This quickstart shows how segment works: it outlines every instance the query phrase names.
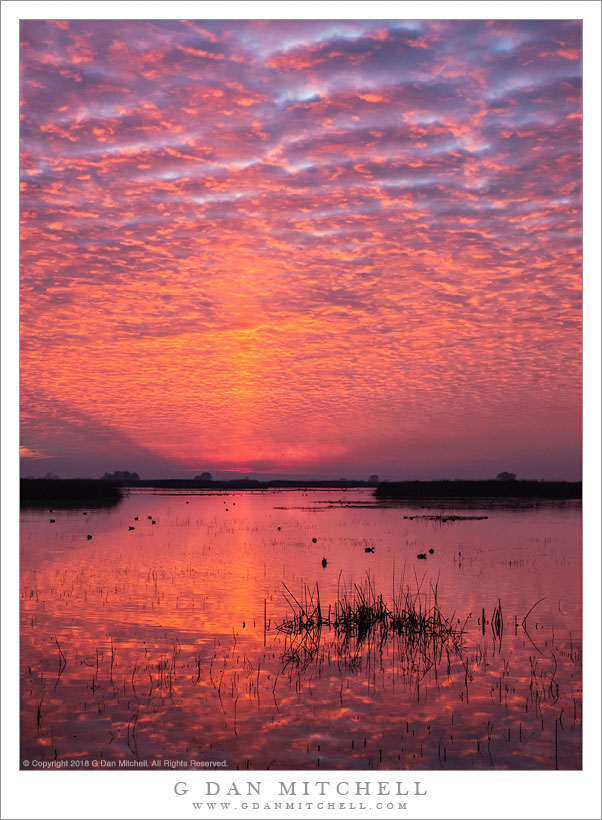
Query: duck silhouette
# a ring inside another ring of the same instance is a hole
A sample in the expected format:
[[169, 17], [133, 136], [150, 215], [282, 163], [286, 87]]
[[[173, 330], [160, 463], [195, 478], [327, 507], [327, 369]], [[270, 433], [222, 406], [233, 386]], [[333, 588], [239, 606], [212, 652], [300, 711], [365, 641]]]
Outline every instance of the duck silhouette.
[[431, 548], [428, 550], [429, 554], [433, 555], [434, 554], [434, 550], [435, 549]]
[[92, 535], [87, 534], [89, 535], [87, 535], [87, 540], [91, 540], [92, 539]]
[[323, 556], [322, 562], [322, 566], [324, 569], [327, 565], [327, 559], [324, 557]]
[[129, 526], [129, 529], [130, 531], [136, 529], [132, 526]]
[[421, 554], [417, 554], [417, 558], [420, 559], [426, 559], [427, 557], [426, 553], [419, 553]]
[[368, 553], [373, 553], [375, 552], [375, 548], [373, 547], [365, 547], [365, 552]]
[[312, 540], [313, 543], [317, 543], [317, 538], [315, 537], [313, 537]]

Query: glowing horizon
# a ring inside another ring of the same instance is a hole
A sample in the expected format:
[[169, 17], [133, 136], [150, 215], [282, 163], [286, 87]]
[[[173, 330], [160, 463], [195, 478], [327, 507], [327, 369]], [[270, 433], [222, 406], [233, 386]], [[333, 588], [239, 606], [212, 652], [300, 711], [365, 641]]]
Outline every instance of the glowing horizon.
[[197, 471], [396, 478], [492, 477], [503, 469], [533, 478], [580, 478], [581, 459], [581, 25], [579, 21], [23, 21], [21, 25], [21, 331], [22, 473], [96, 476], [120, 468], [151, 478]]

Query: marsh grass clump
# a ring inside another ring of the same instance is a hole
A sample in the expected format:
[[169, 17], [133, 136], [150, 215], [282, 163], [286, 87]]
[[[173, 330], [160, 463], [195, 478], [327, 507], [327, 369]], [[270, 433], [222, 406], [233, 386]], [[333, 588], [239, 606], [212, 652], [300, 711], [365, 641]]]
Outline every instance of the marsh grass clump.
[[292, 611], [292, 617], [277, 625], [277, 630], [287, 636], [286, 656], [288, 660], [302, 661], [305, 666], [318, 656], [323, 629], [329, 629], [334, 639], [338, 657], [356, 661], [363, 647], [382, 650], [389, 640], [393, 640], [406, 658], [420, 658], [430, 666], [440, 658], [444, 648], [460, 650], [462, 642], [463, 628], [459, 626], [454, 613], [449, 617], [443, 616], [437, 598], [437, 585], [431, 585], [427, 593], [422, 591], [422, 584], [417, 582], [415, 590], [402, 585], [389, 600], [376, 591], [373, 579], [368, 575], [363, 585], [353, 584], [349, 590], [339, 590], [335, 604], [324, 615], [317, 583], [311, 590], [306, 584], [302, 595], [296, 597], [285, 584], [285, 597]]
[[437, 586], [431, 586], [427, 594], [423, 592], [419, 583], [413, 591], [409, 586], [400, 586], [390, 600], [385, 600], [382, 594], [376, 592], [373, 580], [368, 576], [363, 585], [354, 584], [350, 592], [341, 594], [335, 606], [332, 626], [344, 641], [353, 638], [360, 643], [368, 637], [374, 638], [382, 645], [391, 636], [403, 637], [413, 644], [434, 645], [443, 644], [449, 641], [455, 642], [461, 638], [462, 630], [454, 627], [454, 616], [447, 618], [442, 614], [437, 598]]

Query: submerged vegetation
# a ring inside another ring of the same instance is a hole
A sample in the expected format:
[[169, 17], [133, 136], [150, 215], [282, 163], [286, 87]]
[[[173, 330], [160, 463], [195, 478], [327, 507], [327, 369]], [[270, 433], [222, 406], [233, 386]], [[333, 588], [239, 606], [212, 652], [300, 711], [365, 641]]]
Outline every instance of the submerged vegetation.
[[557, 500], [582, 499], [582, 482], [556, 481], [510, 480], [496, 479], [483, 481], [463, 480], [417, 481], [390, 482], [379, 484], [375, 491], [376, 497], [386, 499], [474, 498], [493, 499], [501, 498], [514, 499], [544, 499]]

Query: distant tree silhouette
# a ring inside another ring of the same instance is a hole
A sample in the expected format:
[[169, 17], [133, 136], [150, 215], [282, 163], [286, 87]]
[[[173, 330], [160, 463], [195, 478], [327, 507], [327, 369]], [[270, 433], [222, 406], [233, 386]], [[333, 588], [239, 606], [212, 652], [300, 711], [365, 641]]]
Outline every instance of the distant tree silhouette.
[[106, 480], [121, 480], [136, 481], [140, 481], [140, 477], [138, 473], [134, 472], [124, 471], [115, 471], [114, 473], [110, 473], [106, 472], [101, 479]]
[[372, 474], [371, 476], [370, 474], [369, 481], [371, 483], [378, 483], [379, 481], [379, 476], [376, 474]]
[[496, 477], [497, 480], [504, 481], [512, 481], [516, 480], [516, 474], [511, 472], [504, 472], [504, 471], [499, 473]]
[[199, 475], [195, 476], [195, 480], [212, 481], [212, 474], [209, 472], [204, 472]]

